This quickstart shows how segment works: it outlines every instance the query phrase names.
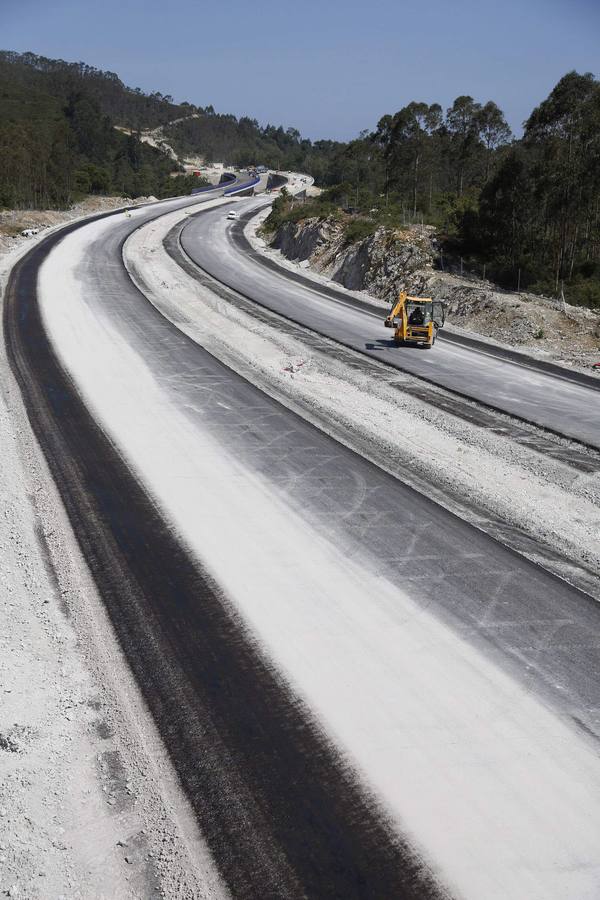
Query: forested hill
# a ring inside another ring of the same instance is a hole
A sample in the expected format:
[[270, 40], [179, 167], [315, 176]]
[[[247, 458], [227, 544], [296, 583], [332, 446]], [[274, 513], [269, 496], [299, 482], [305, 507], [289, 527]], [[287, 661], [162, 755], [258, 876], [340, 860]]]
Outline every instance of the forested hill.
[[146, 94], [138, 88], [134, 89], [126, 87], [116, 74], [99, 70], [82, 62], [74, 63], [50, 59], [30, 53], [21, 54], [9, 51], [0, 51], [0, 62], [3, 90], [9, 83], [13, 88], [20, 84], [21, 88], [38, 90], [64, 101], [75, 92], [82, 91], [88, 98], [96, 103], [102, 114], [108, 116], [114, 124], [126, 126], [135, 130], [152, 129], [190, 113], [190, 104], [175, 104], [171, 97], [158, 93]]
[[[395, 228], [418, 222], [435, 224], [447, 261], [486, 276], [509, 289], [519, 286], [555, 296], [564, 294], [569, 302], [600, 307], [600, 83], [593, 75], [573, 72], [565, 74], [524, 123], [524, 135], [516, 141], [501, 110], [492, 100], [480, 104], [471, 96], [460, 96], [445, 110], [437, 103], [411, 102], [394, 113], [383, 116], [372, 133], [364, 132], [358, 139], [332, 149], [327, 158], [308, 158], [306, 168], [331, 187], [313, 207], [313, 215], [331, 215], [342, 206], [354, 210], [348, 225], [348, 239], [363, 237], [381, 225]], [[283, 210], [281, 203], [276, 215], [297, 218], [304, 212], [299, 208]]]
[[180, 110], [167, 99], [155, 95], [149, 96], [125, 88], [116, 76], [82, 65], [49, 60], [29, 54], [0, 52], [0, 207], [65, 207], [84, 193], [113, 193], [131, 196], [168, 193], [173, 162], [164, 154], [114, 129], [114, 124], [132, 122], [133, 127], [156, 126]]
[[[163, 133], [179, 153], [241, 166], [253, 163], [299, 169], [309, 156], [326, 159], [339, 144], [327, 141], [310, 144], [295, 129], [270, 126], [262, 127], [254, 120], [216, 113], [212, 107], [203, 108], [187, 103], [176, 104], [171, 97], [127, 87], [114, 73], [104, 72], [83, 63], [71, 63], [26, 53], [0, 51], [0, 207], [63, 207], [84, 193], [116, 193], [133, 197], [151, 194], [161, 197], [185, 190], [186, 185], [169, 177], [175, 166], [167, 155], [139, 140], [137, 134], [176, 122]], [[114, 128], [118, 125], [134, 132], [130, 137]]]
[[[375, 130], [346, 143], [327, 140], [311, 142], [293, 128], [259, 124], [254, 119], [223, 114], [161, 95], [127, 87], [116, 75], [85, 65], [6, 51], [0, 53], [0, 207], [66, 207], [84, 193], [167, 196], [188, 191], [194, 180], [170, 177], [177, 165], [167, 154], [139, 140], [138, 133], [159, 128], [177, 153], [240, 166], [255, 164], [309, 172], [320, 186], [329, 187], [320, 208], [323, 214], [341, 206], [354, 209], [351, 234], [360, 235], [384, 223], [396, 228], [413, 220], [435, 224], [446, 250], [509, 288], [517, 285], [554, 294], [563, 290], [570, 301], [600, 306], [600, 83], [591, 74], [567, 73], [524, 123], [524, 137], [514, 140], [501, 109], [491, 100], [481, 104], [470, 96], [459, 96], [445, 111], [438, 103], [413, 102], [381, 118]], [[134, 133], [119, 132], [118, 125]]]

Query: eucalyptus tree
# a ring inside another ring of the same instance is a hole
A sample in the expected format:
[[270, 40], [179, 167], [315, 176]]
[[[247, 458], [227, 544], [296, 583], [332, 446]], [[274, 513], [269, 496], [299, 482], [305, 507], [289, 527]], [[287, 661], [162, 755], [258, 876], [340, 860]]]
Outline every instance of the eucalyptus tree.
[[538, 210], [536, 237], [551, 249], [556, 288], [562, 279], [571, 277], [579, 255], [585, 259], [598, 258], [600, 219], [600, 85], [590, 73], [581, 75], [573, 71], [561, 78], [546, 100], [536, 107], [526, 123], [523, 143], [529, 152], [532, 178], [536, 186], [535, 191]]
[[431, 185], [432, 143], [432, 136], [440, 128], [442, 120], [442, 111], [439, 105], [413, 101], [401, 109], [393, 116], [388, 115], [381, 118], [372, 139], [373, 143], [381, 149], [386, 167], [386, 183], [390, 178], [403, 195], [410, 199], [413, 215], [417, 213], [420, 189], [423, 183]]
[[493, 156], [498, 149], [511, 141], [512, 133], [502, 111], [494, 101], [488, 101], [477, 114], [476, 125], [479, 136], [486, 148], [485, 181], [489, 180]]
[[461, 95], [455, 99], [453, 105], [446, 111], [445, 126], [450, 139], [450, 154], [454, 169], [456, 193], [460, 198], [465, 186], [465, 179], [469, 174], [480, 148], [478, 123], [482, 107], [471, 96]]

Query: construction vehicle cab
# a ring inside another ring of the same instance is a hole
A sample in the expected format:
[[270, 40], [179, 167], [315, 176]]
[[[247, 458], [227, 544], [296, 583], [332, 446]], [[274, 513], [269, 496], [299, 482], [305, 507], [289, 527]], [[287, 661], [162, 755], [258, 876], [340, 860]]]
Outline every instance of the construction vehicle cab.
[[403, 290], [400, 294], [397, 302], [385, 320], [385, 326], [395, 328], [394, 339], [397, 344], [416, 344], [428, 349], [432, 347], [435, 342], [438, 329], [444, 326], [445, 318], [445, 303], [441, 300], [434, 300], [430, 298], [410, 297]]

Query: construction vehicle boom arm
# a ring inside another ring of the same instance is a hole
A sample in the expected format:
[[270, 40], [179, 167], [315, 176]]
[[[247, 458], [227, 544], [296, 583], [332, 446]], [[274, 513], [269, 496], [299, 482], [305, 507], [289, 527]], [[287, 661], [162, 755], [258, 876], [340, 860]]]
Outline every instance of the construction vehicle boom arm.
[[407, 293], [403, 290], [400, 294], [397, 302], [385, 320], [384, 324], [388, 327], [394, 327], [393, 320], [402, 312], [407, 297]]

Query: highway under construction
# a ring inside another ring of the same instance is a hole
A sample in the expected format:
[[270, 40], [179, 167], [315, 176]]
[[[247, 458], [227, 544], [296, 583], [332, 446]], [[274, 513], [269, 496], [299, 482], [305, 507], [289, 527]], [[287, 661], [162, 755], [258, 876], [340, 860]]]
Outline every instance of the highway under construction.
[[[600, 462], [600, 393], [593, 379], [443, 336], [425, 353], [395, 340], [379, 311], [335, 288], [290, 272], [256, 250], [249, 237], [253, 219], [269, 201], [243, 176], [232, 186], [77, 222], [43, 239], [13, 267], [6, 294], [3, 325], [12, 370], [77, 544], [218, 876], [216, 892], [237, 897], [555, 898], [596, 896], [600, 887], [597, 838], [600, 827], [598, 728], [600, 597], [593, 553], [593, 517], [581, 499], [581, 537], [572, 548], [560, 524], [573, 508], [556, 499], [580, 489], [596, 491]], [[514, 485], [493, 505], [485, 489], [502, 469], [517, 485], [522, 462], [557, 474], [554, 487], [541, 486], [530, 508], [555, 508], [555, 531], [542, 529]], [[479, 476], [480, 456], [465, 464], [466, 434], [488, 444], [489, 474]], [[289, 191], [305, 190], [305, 176], [287, 174]], [[463, 456], [452, 450], [460, 431]]]

